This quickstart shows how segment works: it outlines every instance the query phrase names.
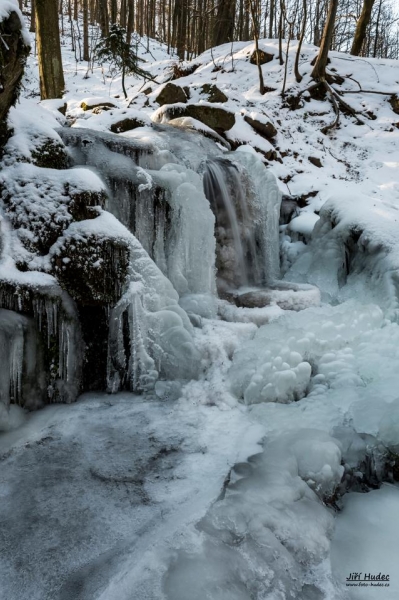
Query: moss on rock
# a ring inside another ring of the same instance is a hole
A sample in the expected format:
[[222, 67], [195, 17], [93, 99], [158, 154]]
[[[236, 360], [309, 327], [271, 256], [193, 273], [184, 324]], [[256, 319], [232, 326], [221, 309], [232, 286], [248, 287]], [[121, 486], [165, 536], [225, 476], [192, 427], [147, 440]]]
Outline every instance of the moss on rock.
[[36, 147], [31, 153], [33, 164], [39, 167], [46, 168], [58, 169], [60, 170], [67, 169], [69, 165], [69, 158], [65, 146], [61, 143], [53, 139], [49, 139]]

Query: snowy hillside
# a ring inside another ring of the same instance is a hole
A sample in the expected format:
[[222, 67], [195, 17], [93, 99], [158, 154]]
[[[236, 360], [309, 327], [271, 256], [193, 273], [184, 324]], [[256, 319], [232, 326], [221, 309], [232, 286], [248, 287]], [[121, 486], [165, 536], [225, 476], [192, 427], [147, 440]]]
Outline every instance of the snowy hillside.
[[[63, 100], [39, 102], [37, 63], [31, 55], [20, 102], [9, 114], [13, 133], [5, 149], [1, 169], [0, 355], [9, 377], [0, 386], [0, 397], [15, 401], [0, 403], [1, 523], [5, 523], [0, 560], [0, 595], [9, 600], [335, 600], [395, 600], [399, 593], [396, 557], [399, 449], [399, 104], [399, 62], [365, 59], [332, 52], [328, 72], [345, 80], [331, 84], [357, 114], [340, 112], [340, 126], [322, 132], [337, 116], [330, 98], [312, 97], [310, 70], [317, 48], [305, 44], [300, 61], [301, 85], [291, 75], [297, 42], [290, 46], [285, 98], [281, 96], [285, 65], [279, 65], [277, 41], [260, 40], [260, 48], [272, 58], [262, 66], [267, 93], [259, 95], [257, 66], [250, 62], [254, 44], [243, 42], [220, 46], [178, 67], [190, 74], [170, 80], [178, 65], [161, 44], [144, 40], [138, 54], [156, 82], [127, 78], [128, 99], [124, 101], [120, 79], [107, 77], [107, 70], [76, 63], [65, 38], [62, 43], [67, 92]], [[390, 585], [378, 590], [345, 586], [350, 572], [389, 573]], [[22, 398], [26, 408], [74, 400], [82, 388], [87, 393], [68, 406], [57, 404], [29, 414], [17, 405]], [[22, 373], [27, 373], [37, 387], [26, 393]]]

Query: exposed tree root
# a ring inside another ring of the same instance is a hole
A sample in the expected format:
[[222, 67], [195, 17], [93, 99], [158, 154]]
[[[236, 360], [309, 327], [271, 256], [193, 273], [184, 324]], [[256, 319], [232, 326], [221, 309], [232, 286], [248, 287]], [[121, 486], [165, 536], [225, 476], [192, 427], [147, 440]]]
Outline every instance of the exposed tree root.
[[326, 88], [335, 99], [338, 104], [356, 119], [357, 123], [361, 125], [365, 124], [357, 115], [357, 114], [354, 108], [353, 108], [347, 103], [343, 100], [336, 90], [329, 85], [327, 81], [323, 81], [323, 83]]
[[333, 122], [326, 126], [321, 129], [322, 133], [326, 134], [331, 130], [338, 126], [339, 124], [340, 115], [339, 106], [332, 92], [330, 87], [327, 83], [326, 81], [323, 81], [324, 86], [331, 99], [333, 106], [335, 114], [335, 118]]
[[340, 90], [339, 93], [342, 94], [354, 94], [361, 93], [372, 94], [376, 94], [390, 96], [394, 95], [399, 92], [391, 92], [393, 91], [388, 92], [372, 90], [368, 90], [361, 89], [357, 90]]

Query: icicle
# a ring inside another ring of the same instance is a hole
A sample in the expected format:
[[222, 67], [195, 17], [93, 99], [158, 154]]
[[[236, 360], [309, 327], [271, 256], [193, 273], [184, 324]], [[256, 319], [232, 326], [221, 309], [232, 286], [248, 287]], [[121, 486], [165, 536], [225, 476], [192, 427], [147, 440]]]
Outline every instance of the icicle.
[[148, 345], [147, 332], [143, 335], [141, 330], [146, 324], [146, 320], [143, 308], [139, 298], [134, 292], [131, 298], [131, 302], [129, 308], [129, 321], [131, 352], [129, 364], [129, 376], [132, 390], [143, 390], [153, 388], [158, 377], [158, 372], [155, 368], [154, 360], [150, 357], [146, 350], [146, 342]]
[[11, 342], [10, 355], [10, 379], [11, 397], [15, 400], [13, 401], [19, 405], [21, 398], [23, 363], [24, 347], [24, 339], [22, 325], [19, 325]]

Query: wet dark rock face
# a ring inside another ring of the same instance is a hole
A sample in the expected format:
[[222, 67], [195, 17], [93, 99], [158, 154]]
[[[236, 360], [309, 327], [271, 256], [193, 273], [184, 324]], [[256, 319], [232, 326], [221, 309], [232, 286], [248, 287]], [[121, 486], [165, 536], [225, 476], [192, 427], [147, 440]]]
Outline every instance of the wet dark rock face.
[[[22, 25], [19, 17], [16, 12], [11, 12], [8, 17], [0, 22], [0, 36], [3, 41], [0, 45], [0, 156], [2, 151], [2, 148], [10, 134], [7, 128], [6, 120], [10, 107], [14, 105], [18, 98], [21, 81], [23, 75], [25, 63], [30, 49], [25, 42], [21, 31]], [[6, 38], [7, 42], [3, 42]]]

